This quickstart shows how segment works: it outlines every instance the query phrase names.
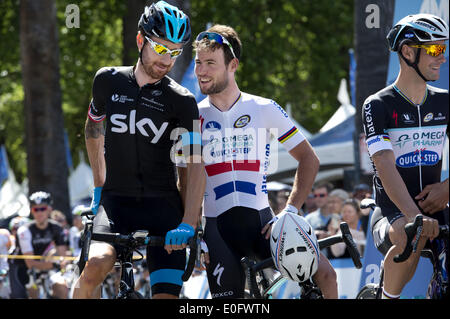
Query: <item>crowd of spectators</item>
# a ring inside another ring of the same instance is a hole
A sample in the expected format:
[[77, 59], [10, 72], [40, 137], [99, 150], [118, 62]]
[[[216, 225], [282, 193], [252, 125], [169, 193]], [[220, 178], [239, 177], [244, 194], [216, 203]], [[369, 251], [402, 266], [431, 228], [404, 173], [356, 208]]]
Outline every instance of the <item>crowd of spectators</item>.
[[[369, 219], [370, 209], [360, 209], [360, 200], [372, 197], [372, 190], [370, 186], [366, 184], [360, 184], [355, 186], [350, 192], [340, 188], [335, 188], [330, 182], [322, 182], [315, 185], [299, 212], [309, 223], [315, 231], [317, 239], [325, 238], [340, 233], [339, 226], [341, 222], [346, 222], [362, 256], [364, 252], [367, 231]], [[278, 214], [285, 206], [290, 193], [290, 187], [287, 184], [279, 189], [269, 191], [269, 202], [274, 213]], [[322, 251], [329, 259], [338, 258], [348, 258], [349, 255], [344, 244], [337, 244]]]

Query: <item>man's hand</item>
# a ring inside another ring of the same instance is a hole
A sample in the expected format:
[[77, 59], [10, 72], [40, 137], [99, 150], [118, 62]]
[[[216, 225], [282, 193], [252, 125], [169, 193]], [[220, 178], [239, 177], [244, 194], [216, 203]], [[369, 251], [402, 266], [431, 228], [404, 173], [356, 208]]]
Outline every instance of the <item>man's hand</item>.
[[262, 228], [261, 233], [261, 234], [265, 234], [265, 239], [269, 239], [270, 238], [271, 230], [271, 226], [283, 215], [288, 212], [296, 214], [298, 214], [298, 209], [294, 206], [290, 204], [287, 204], [285, 208], [279, 213], [276, 215]]
[[433, 214], [444, 209], [448, 203], [449, 191], [448, 183], [448, 179], [442, 183], [438, 183], [427, 185], [414, 199], [419, 200], [418, 204], [422, 210], [426, 213]]
[[165, 240], [165, 245], [164, 247], [169, 254], [174, 250], [179, 250], [184, 249], [187, 245], [189, 239], [193, 237], [195, 233], [195, 229], [190, 225], [186, 223], [182, 223], [175, 229], [167, 232]]

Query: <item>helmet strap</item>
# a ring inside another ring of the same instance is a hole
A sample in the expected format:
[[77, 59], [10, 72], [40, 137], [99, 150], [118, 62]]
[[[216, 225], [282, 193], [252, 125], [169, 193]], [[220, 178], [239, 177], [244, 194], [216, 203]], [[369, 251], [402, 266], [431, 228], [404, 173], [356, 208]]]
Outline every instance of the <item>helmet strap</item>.
[[426, 79], [420, 70], [418, 66], [418, 65], [420, 58], [420, 53], [421, 48], [418, 48], [418, 52], [417, 50], [415, 61], [413, 62], [408, 61], [403, 55], [400, 49], [400, 51], [399, 51], [402, 58], [408, 66], [413, 68], [416, 72], [425, 82], [433, 81], [435, 80], [432, 80]]
[[143, 44], [141, 50], [139, 52], [139, 58], [142, 64], [144, 64], [142, 57], [142, 53], [144, 49], [145, 45], [147, 41], [144, 36]]

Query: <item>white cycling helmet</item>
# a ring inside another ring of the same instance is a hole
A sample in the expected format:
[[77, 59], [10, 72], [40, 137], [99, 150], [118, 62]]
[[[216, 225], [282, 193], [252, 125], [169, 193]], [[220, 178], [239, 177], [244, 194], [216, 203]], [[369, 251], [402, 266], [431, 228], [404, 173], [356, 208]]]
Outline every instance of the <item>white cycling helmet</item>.
[[312, 228], [306, 220], [297, 214], [287, 212], [279, 216], [279, 219], [272, 225], [271, 239], [270, 240], [271, 252], [276, 268], [280, 271], [282, 275], [294, 281], [303, 282], [309, 279], [317, 271], [319, 262], [319, 249], [317, 239]]
[[401, 45], [406, 41], [417, 43], [421, 43], [444, 40], [449, 40], [449, 28], [445, 21], [439, 17], [434, 15], [421, 13], [423, 14], [419, 14], [409, 15], [400, 20], [390, 31], [387, 37], [389, 48], [393, 51], [397, 51], [401, 50]]
[[417, 73], [425, 82], [432, 81], [426, 78], [419, 69], [418, 64], [419, 64], [420, 54], [416, 54], [415, 62], [408, 61], [403, 55], [401, 51], [404, 44], [421, 44], [429, 42], [449, 40], [449, 28], [445, 21], [439, 17], [434, 15], [421, 13], [421, 14], [408, 15], [402, 19], [391, 29], [386, 38], [387, 39], [390, 50], [398, 53], [408, 66], [414, 68]]

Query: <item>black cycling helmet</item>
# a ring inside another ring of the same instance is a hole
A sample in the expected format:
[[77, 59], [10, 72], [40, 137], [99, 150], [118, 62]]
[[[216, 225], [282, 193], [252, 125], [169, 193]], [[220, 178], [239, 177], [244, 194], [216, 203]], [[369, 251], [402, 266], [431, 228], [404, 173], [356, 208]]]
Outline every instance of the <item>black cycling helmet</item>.
[[137, 28], [143, 32], [145, 36], [153, 35], [163, 39], [168, 40], [174, 43], [180, 43], [185, 44], [190, 40], [191, 34], [191, 30], [189, 17], [176, 7], [169, 4], [164, 1], [160, 1], [145, 8], [144, 12], [141, 16]]
[[416, 14], [412, 15], [409, 15], [400, 20], [390, 31], [386, 37], [390, 50], [399, 53], [408, 66], [413, 67], [425, 82], [430, 81], [424, 77], [418, 68], [419, 58], [421, 48], [417, 53], [415, 62], [410, 62], [402, 55], [401, 50], [402, 46], [406, 44], [422, 44], [428, 42], [447, 40], [449, 39], [449, 29], [445, 21], [437, 16], [430, 14]]
[[50, 193], [49, 193], [42, 191], [32, 193], [29, 198], [30, 206], [43, 204], [52, 205], [53, 201]]

